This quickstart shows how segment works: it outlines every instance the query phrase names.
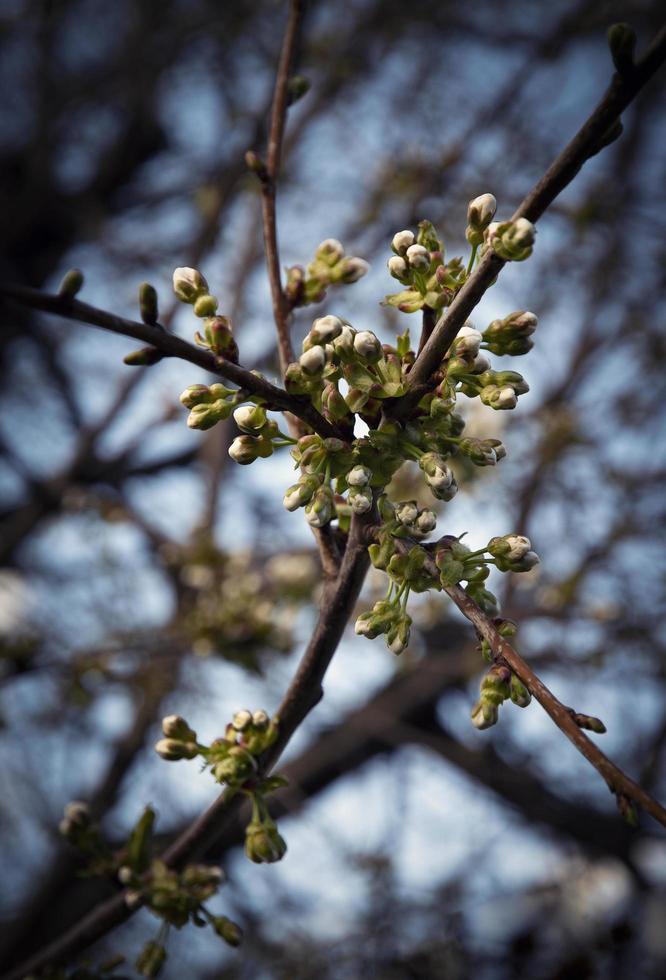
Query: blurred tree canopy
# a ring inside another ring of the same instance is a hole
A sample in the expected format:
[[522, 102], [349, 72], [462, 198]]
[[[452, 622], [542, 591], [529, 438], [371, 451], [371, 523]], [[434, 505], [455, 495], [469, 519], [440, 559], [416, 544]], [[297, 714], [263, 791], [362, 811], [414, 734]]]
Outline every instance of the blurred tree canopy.
[[[239, 707], [276, 707], [312, 629], [319, 599], [318, 559], [304, 521], [281, 508], [290, 463], [274, 459], [240, 472], [228, 461], [232, 420], [204, 433], [188, 431], [177, 395], [186, 384], [211, 381], [199, 368], [169, 359], [147, 369], [123, 365], [130, 341], [7, 303], [0, 332], [0, 710], [4, 764], [0, 782], [3, 875], [1, 961], [11, 969], [114, 891], [111, 885], [77, 877], [82, 862], [56, 831], [66, 801], [84, 798], [112, 840], [123, 840], [148, 802], [158, 810], [160, 840], [171, 841], [215, 797], [215, 786], [189, 766], [166, 767], [151, 750], [163, 715], [178, 711], [213, 738]], [[220, 906], [242, 923], [246, 939], [238, 952], [189, 929], [171, 939], [164, 977], [496, 978], [661, 977], [665, 974], [666, 854], [663, 832], [646, 818], [636, 830], [624, 824], [603, 784], [536, 705], [479, 734], [468, 723], [482, 667], [470, 626], [442, 596], [422, 601], [415, 614], [418, 636], [402, 659], [346, 634], [327, 680], [325, 699], [303, 726], [280, 767], [291, 783], [275, 800], [291, 850], [277, 868], [248, 867], [238, 855], [242, 824], [230, 825], [207, 856], [228, 872]], [[468, 534], [473, 547], [510, 530], [530, 536], [543, 561], [532, 573], [495, 580], [504, 615], [518, 621], [520, 651], [564, 702], [605, 719], [609, 754], [658, 799], [666, 797], [666, 655], [663, 542], [665, 105], [660, 77], [648, 84], [624, 115], [623, 137], [592, 159], [542, 219], [533, 258], [507, 269], [472, 317], [480, 324], [521, 308], [539, 315], [535, 348], [523, 363], [532, 391], [497, 429], [509, 452], [500, 469], [466, 473], [467, 487], [440, 518], [441, 533]], [[234, 323], [243, 365], [279, 377], [262, 247], [259, 190], [243, 159], [246, 149], [263, 149], [287, 5], [279, 2], [7, 0], [0, 11], [2, 249], [0, 279], [52, 290], [69, 266], [85, 269], [85, 301], [136, 319], [138, 283], [149, 279], [160, 292], [163, 325], [186, 334], [169, 284], [174, 266], [201, 267]], [[377, 303], [393, 286], [385, 267], [391, 235], [427, 217], [443, 232], [450, 253], [464, 255], [466, 202], [489, 190], [509, 215], [596, 104], [613, 71], [604, 33], [611, 22], [629, 21], [645, 46], [662, 25], [658, 3], [479, 1], [309, 3], [297, 62], [311, 89], [289, 112], [278, 200], [282, 263], [306, 262], [320, 240], [333, 236], [372, 264], [367, 278], [293, 318], [293, 340], [299, 345], [313, 317], [332, 311], [388, 340], [417, 321]], [[145, 910], [83, 955], [97, 964], [120, 952], [132, 963], [153, 922]], [[370, 575], [366, 596], [382, 586]], [[417, 493], [409, 474], [403, 496]]]

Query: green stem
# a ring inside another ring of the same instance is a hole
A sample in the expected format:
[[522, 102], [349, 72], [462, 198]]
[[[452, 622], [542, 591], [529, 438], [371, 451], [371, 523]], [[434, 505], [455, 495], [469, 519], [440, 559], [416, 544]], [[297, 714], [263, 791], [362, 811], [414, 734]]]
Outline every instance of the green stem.
[[477, 253], [478, 247], [477, 245], [473, 246], [469, 262], [466, 271], [466, 275], [469, 276], [472, 270]]

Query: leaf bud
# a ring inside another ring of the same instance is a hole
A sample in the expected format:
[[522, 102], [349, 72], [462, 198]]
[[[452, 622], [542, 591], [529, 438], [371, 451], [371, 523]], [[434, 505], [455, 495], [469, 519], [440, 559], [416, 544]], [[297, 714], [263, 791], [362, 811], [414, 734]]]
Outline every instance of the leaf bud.
[[513, 703], [522, 708], [527, 707], [531, 702], [531, 695], [528, 689], [516, 675], [512, 674], [510, 685], [510, 698]]
[[64, 276], [58, 288], [58, 295], [62, 298], [73, 299], [81, 289], [84, 283], [84, 277], [83, 272], [79, 269], [75, 268], [69, 270]]
[[629, 23], [620, 22], [612, 25], [608, 28], [607, 35], [610, 51], [615, 68], [620, 75], [630, 73], [634, 68], [634, 55], [636, 44], [636, 33]]
[[123, 358], [123, 362], [129, 366], [151, 366], [161, 361], [165, 355], [158, 349], [152, 346], [148, 346], [134, 351], [128, 354]]
[[139, 303], [140, 315], [143, 322], [149, 325], [156, 325], [158, 321], [158, 297], [155, 289], [149, 282], [142, 282], [139, 287]]
[[243, 933], [240, 926], [227, 917], [222, 915], [211, 917], [210, 921], [216, 934], [232, 947], [237, 947], [241, 944], [243, 937]]

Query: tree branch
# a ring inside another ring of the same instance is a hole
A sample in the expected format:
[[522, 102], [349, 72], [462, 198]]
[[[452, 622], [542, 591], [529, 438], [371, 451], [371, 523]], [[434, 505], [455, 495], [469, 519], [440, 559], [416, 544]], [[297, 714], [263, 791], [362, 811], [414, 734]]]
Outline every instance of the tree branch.
[[[535, 223], [558, 195], [573, 179], [586, 161], [598, 151], [604, 138], [624, 110], [666, 59], [666, 27], [656, 35], [642, 58], [637, 61], [632, 71], [622, 74], [615, 74], [606, 93], [591, 115], [521, 203], [511, 219], [523, 217]], [[506, 263], [490, 250], [440, 318], [409, 373], [409, 387], [407, 393], [390, 407], [390, 414], [396, 418], [405, 417], [422, 396], [432, 374], [438, 367], [458, 332]]]
[[294, 359], [289, 326], [290, 307], [282, 288], [276, 222], [276, 191], [282, 153], [282, 148], [288, 103], [288, 86], [291, 69], [297, 44], [304, 7], [304, 0], [290, 0], [289, 14], [278, 65], [270, 123], [266, 167], [261, 176], [263, 229], [268, 276], [270, 284], [274, 317], [277, 332], [280, 363], [283, 376], [287, 367]]
[[[302, 721], [321, 699], [323, 678], [334, 654], [360, 592], [369, 563], [366, 541], [368, 519], [377, 519], [371, 514], [353, 517], [346, 549], [337, 580], [326, 586], [322, 597], [319, 620], [296, 673], [278, 709], [280, 723], [278, 740], [262, 757], [259, 775], [264, 775], [270, 771]], [[26, 962], [5, 975], [1, 980], [18, 980], [49, 965], [59, 964], [77, 955], [131, 915], [124, 901], [124, 894], [118, 894], [94, 909], [74, 926]], [[226, 832], [243, 800], [239, 795], [225, 790], [211, 806], [169, 847], [162, 857], [170, 866], [180, 866], [207, 850]]]
[[319, 414], [307, 398], [294, 396], [244, 368], [205, 349], [196, 347], [158, 325], [150, 325], [124, 318], [69, 297], [43, 293], [37, 290], [12, 284], [1, 284], [0, 293], [26, 306], [105, 329], [151, 345], [165, 356], [183, 359], [232, 382], [265, 400], [270, 408], [291, 413], [299, 418], [324, 438], [331, 437], [344, 438], [344, 434]]

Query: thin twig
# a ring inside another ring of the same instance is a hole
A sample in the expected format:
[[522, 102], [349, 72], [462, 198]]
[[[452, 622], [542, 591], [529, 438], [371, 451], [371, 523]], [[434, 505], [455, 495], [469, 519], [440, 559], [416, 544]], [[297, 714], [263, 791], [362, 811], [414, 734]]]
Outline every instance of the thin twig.
[[[443, 589], [462, 613], [474, 626], [479, 634], [490, 646], [494, 660], [506, 664], [518, 677], [559, 728], [600, 774], [613, 794], [626, 796], [638, 804], [657, 821], [666, 827], [666, 809], [655, 800], [608, 758], [576, 724], [571, 710], [557, 699], [507, 640], [501, 636], [489, 617], [485, 615], [475, 602], [459, 585]], [[395, 539], [396, 550], [405, 554], [418, 542], [406, 539]], [[439, 572], [432, 555], [428, 554], [424, 567], [437, 581]], [[367, 527], [368, 540], [376, 539], [378, 527]], [[434, 550], [435, 544], [428, 551]]]
[[150, 344], [167, 357], [175, 357], [185, 360], [229, 381], [264, 399], [270, 408], [291, 413], [299, 418], [324, 438], [333, 437], [343, 438], [344, 434], [319, 414], [308, 399], [292, 395], [261, 377], [207, 349], [199, 348], [168, 332], [159, 325], [154, 326], [123, 318], [74, 299], [11, 284], [1, 284], [0, 293], [26, 306], [105, 329]]
[[282, 374], [294, 359], [289, 326], [290, 308], [282, 287], [276, 221], [276, 191], [282, 153], [282, 148], [288, 103], [288, 85], [298, 39], [304, 7], [304, 0], [290, 0], [289, 14], [278, 65], [270, 123], [266, 167], [261, 179], [263, 228], [267, 268], [278, 340], [278, 349]]

